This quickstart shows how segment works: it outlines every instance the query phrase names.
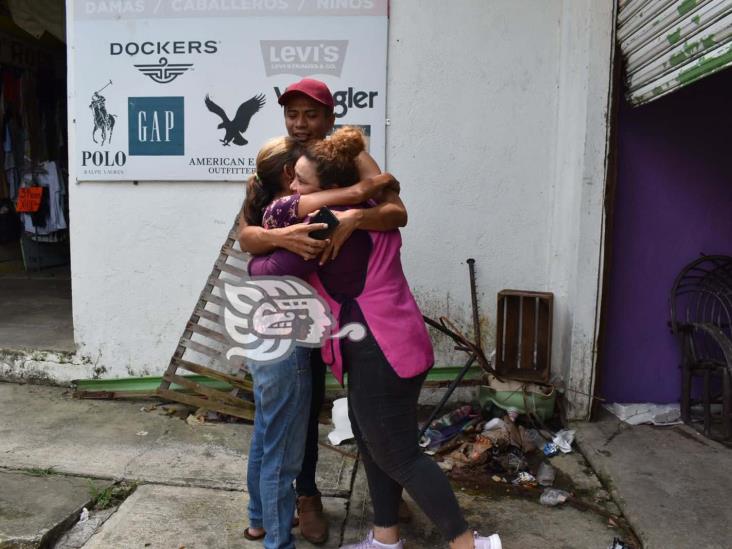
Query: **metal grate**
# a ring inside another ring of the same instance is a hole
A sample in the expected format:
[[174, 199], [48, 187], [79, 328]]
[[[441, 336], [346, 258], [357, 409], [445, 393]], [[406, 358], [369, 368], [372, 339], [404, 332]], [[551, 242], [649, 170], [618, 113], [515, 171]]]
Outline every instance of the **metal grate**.
[[512, 290], [504, 290], [498, 293], [497, 322], [497, 335], [495, 369], [499, 376], [513, 379], [537, 382], [548, 382], [550, 373], [553, 303], [553, 293]]

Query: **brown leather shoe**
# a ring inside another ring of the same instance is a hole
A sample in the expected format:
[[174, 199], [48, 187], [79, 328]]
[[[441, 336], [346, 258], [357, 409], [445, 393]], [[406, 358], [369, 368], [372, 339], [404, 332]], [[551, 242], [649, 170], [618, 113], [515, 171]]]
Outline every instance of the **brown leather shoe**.
[[308, 541], [314, 544], [322, 544], [327, 541], [329, 532], [329, 526], [328, 521], [323, 511], [323, 507], [320, 494], [315, 496], [300, 496], [297, 500], [297, 505], [300, 530], [303, 537]]
[[411, 510], [404, 499], [401, 499], [399, 504], [398, 513], [398, 519], [400, 523], [410, 523], [413, 517]]

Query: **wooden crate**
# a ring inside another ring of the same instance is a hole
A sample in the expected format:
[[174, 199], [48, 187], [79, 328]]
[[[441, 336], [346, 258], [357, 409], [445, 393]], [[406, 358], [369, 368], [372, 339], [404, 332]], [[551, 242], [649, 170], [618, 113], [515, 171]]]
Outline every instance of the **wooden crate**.
[[549, 381], [551, 360], [552, 321], [553, 317], [553, 293], [513, 290], [504, 290], [498, 293], [497, 308], [496, 353], [495, 366], [498, 376], [512, 379], [545, 383]]

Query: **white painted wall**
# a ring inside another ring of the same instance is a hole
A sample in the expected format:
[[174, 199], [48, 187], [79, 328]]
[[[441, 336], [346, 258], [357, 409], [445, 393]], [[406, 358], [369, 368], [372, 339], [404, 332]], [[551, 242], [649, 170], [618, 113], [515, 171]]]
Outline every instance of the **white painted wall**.
[[[463, 1], [431, 3], [428, 10], [423, 2], [393, 2], [391, 13], [387, 112], [391, 121], [387, 146], [387, 167], [399, 177], [410, 213], [404, 248], [405, 269], [426, 315], [443, 314], [461, 321], [471, 334], [470, 299], [466, 258], [475, 257], [486, 348], [493, 348], [496, 292], [505, 288], [545, 290], [548, 235], [557, 131], [561, 1], [544, 1], [540, 10], [534, 1]], [[440, 337], [440, 362], [448, 361], [452, 343]]]
[[[504, 288], [556, 291], [555, 372], [570, 380], [576, 369], [583, 388], [591, 377], [601, 238], [606, 131], [605, 118], [611, 57], [612, 3], [587, 0], [452, 0], [448, 2], [396, 0], [391, 3], [388, 88], [387, 168], [400, 178], [411, 221], [404, 232], [404, 264], [413, 289], [427, 315], [445, 314], [465, 326], [471, 326], [466, 258], [476, 258], [485, 347], [493, 348], [496, 292]], [[107, 378], [159, 373], [164, 369], [242, 200], [243, 184], [81, 183], [70, 188], [74, 325], [79, 354], [90, 358]], [[436, 340], [440, 364], [458, 364], [463, 357], [450, 351], [452, 344]]]
[[594, 386], [601, 299], [605, 220], [604, 203], [609, 130], [608, 124], [611, 86], [610, 70], [614, 53], [614, 2], [598, 2], [565, 0], [563, 4], [561, 42], [561, 63], [559, 79], [560, 98], [556, 113], [558, 122], [554, 191], [547, 263], [547, 281], [559, 300], [555, 314], [555, 334], [553, 353], [553, 371], [563, 380], [568, 392], [568, 417], [578, 419], [588, 419]]
[[[470, 334], [471, 316], [466, 258], [475, 257], [485, 349], [495, 347], [496, 293], [505, 288], [555, 292], [553, 373], [567, 383], [574, 418], [586, 415], [593, 381], [596, 323], [601, 256], [608, 100], [612, 51], [613, 3], [584, 0], [504, 1], [466, 0], [430, 3], [428, 10], [422, 1], [392, 1], [390, 32], [388, 115], [392, 123], [388, 133], [387, 167], [400, 178], [411, 219], [405, 234], [404, 262], [407, 273], [423, 310], [432, 317], [441, 314], [458, 319]], [[451, 351], [451, 341], [437, 338], [440, 362], [454, 362], [462, 358]]]

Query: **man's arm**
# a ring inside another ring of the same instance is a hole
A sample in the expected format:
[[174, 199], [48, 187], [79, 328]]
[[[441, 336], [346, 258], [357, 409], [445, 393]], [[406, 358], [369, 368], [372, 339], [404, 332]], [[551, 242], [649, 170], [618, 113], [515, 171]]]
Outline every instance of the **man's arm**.
[[[382, 196], [387, 189], [399, 189], [399, 183], [390, 173], [383, 173], [362, 180], [348, 187], [328, 189], [300, 196], [298, 203], [298, 217], [303, 217], [325, 206], [339, 206], [358, 205], [378, 195]], [[379, 201], [384, 201], [381, 197]]]
[[[358, 226], [353, 227], [358, 229], [384, 231], [393, 230], [407, 225], [407, 211], [399, 196], [398, 185], [395, 185], [393, 190], [387, 187], [382, 190], [376, 207], [364, 210], [359, 214], [349, 214], [358, 217]], [[376, 161], [364, 150], [356, 157], [356, 164], [361, 179], [373, 178], [382, 173]]]
[[239, 241], [241, 249], [254, 255], [260, 255], [268, 253], [277, 248], [284, 248], [302, 257], [306, 260], [312, 259], [318, 256], [328, 244], [328, 240], [318, 240], [310, 237], [309, 233], [314, 230], [328, 228], [326, 223], [317, 223], [311, 224], [301, 223], [282, 228], [278, 228], [267, 230], [258, 226], [251, 226], [246, 223], [243, 213], [240, 213], [239, 222]]
[[382, 202], [371, 208], [349, 211], [360, 211], [360, 220], [357, 228], [364, 230], [387, 231], [406, 226], [408, 221], [408, 216], [406, 208], [397, 192], [388, 189], [382, 192], [383, 202]]
[[352, 209], [344, 211], [334, 211], [340, 223], [331, 235], [328, 244], [320, 255], [320, 264], [336, 258], [342, 245], [356, 229], [382, 231], [390, 231], [406, 225], [408, 220], [407, 211], [398, 194], [393, 191], [385, 191], [384, 196], [384, 202], [371, 208], [361, 209]]
[[365, 179], [379, 175], [381, 171], [378, 165], [368, 152], [362, 151], [355, 159], [356, 166], [358, 169], [360, 178]]
[[[320, 254], [320, 261], [321, 265], [330, 259], [334, 259], [338, 254], [342, 245], [355, 230], [360, 229], [366, 230], [387, 231], [406, 226], [408, 219], [407, 210], [400, 198], [398, 192], [387, 188], [381, 194], [381, 202], [373, 208], [348, 210], [344, 212], [335, 212], [340, 223], [330, 238], [330, 241]], [[362, 151], [356, 159], [356, 164], [359, 170], [359, 175], [361, 179], [378, 176], [381, 172], [377, 163], [367, 152]]]

